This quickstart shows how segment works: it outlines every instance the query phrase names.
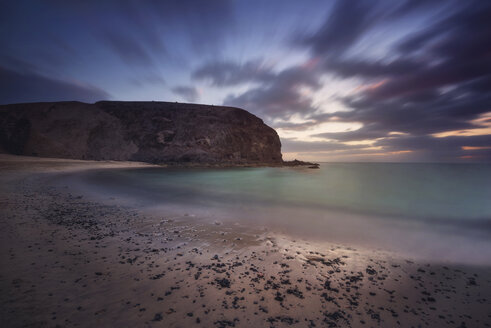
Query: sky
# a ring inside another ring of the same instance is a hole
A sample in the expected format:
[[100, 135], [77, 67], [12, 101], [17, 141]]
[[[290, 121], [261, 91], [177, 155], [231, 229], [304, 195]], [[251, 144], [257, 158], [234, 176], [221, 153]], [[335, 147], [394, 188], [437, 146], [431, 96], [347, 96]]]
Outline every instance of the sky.
[[440, 1], [426, 0], [396, 1], [359, 0], [319, 1], [181, 0], [177, 1], [123, 0], [90, 1], [84, 0], [17, 1], [0, 0], [0, 104], [27, 102], [75, 100], [89, 102], [102, 100], [175, 101], [240, 107], [258, 116], [277, 131], [281, 139], [284, 158], [320, 161], [460, 162], [491, 162], [491, 1]]

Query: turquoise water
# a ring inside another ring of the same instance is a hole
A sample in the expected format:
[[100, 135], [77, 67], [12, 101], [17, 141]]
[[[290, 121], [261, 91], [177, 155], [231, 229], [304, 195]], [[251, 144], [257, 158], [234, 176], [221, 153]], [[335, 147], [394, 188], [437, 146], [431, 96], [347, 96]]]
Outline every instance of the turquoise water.
[[336, 163], [334, 164], [323, 164], [320, 170], [281, 168], [200, 169], [179, 170], [158, 168], [123, 170], [108, 172], [100, 172], [94, 177], [107, 180], [117, 179], [118, 183], [122, 180], [144, 192], [151, 193], [162, 201], [203, 204], [210, 203], [217, 204], [221, 203], [225, 206], [241, 205], [254, 206], [269, 206], [274, 205], [341, 210], [378, 215], [415, 218], [426, 220], [464, 220], [469, 219], [491, 221], [491, 165], [469, 164], [454, 164]]
[[[164, 214], [166, 207], [216, 219], [236, 219], [249, 224], [278, 228], [288, 232], [343, 242], [367, 244], [377, 247], [402, 250], [414, 255], [425, 255], [438, 256], [453, 254], [449, 258], [469, 257], [469, 253], [479, 252], [483, 257], [489, 255], [487, 262], [491, 262], [491, 164], [423, 164], [389, 163], [325, 163], [317, 170], [301, 168], [180, 169], [157, 168], [91, 171], [84, 178], [84, 182], [101, 191], [139, 201], [142, 206], [161, 208]], [[460, 251], [449, 250], [457, 243]]]

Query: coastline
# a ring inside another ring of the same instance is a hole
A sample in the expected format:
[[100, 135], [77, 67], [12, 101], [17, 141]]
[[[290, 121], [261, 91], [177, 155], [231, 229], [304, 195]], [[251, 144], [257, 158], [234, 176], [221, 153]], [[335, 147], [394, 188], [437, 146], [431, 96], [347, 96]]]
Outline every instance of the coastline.
[[115, 199], [88, 200], [86, 196], [71, 188], [52, 185], [50, 178], [56, 174], [98, 168], [146, 167], [153, 165], [133, 162], [99, 162], [0, 156], [1, 234], [1, 317], [8, 327], [37, 326], [146, 326], [187, 327], [193, 325], [206, 327], [255, 326], [339, 327], [484, 326], [491, 326], [491, 268], [448, 266], [412, 261], [390, 253], [327, 243], [318, 244], [300, 240], [268, 230], [251, 228], [225, 222], [211, 224], [192, 217], [149, 216], [134, 208], [124, 206]]

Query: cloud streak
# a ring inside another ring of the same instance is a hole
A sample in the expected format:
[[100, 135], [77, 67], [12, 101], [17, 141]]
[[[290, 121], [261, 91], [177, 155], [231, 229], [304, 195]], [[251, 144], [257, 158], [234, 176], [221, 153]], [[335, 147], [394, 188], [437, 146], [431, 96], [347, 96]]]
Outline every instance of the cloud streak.
[[199, 98], [199, 93], [197, 89], [193, 87], [185, 86], [177, 86], [171, 89], [176, 94], [180, 96], [184, 99], [189, 102], [194, 102], [198, 100]]
[[[434, 19], [432, 23], [422, 30], [408, 35], [405, 39], [395, 44], [386, 56], [391, 59], [369, 60], [360, 55], [345, 56], [346, 52], [356, 46], [358, 41], [375, 26], [365, 23], [368, 16], [374, 15], [375, 9], [363, 10], [358, 6], [348, 6], [349, 1], [337, 4], [323, 27], [307, 43], [314, 56], [325, 55], [322, 68], [324, 72], [344, 78], [358, 78], [372, 83], [375, 87], [360, 88], [357, 93], [340, 98], [348, 111], [317, 115], [313, 114], [307, 118], [319, 123], [331, 120], [362, 123], [363, 127], [355, 131], [318, 133], [315, 137], [342, 142], [372, 140], [386, 151], [411, 150], [422, 152], [439, 160], [455, 160], [465, 157], [461, 148], [467, 144], [483, 147], [491, 145], [491, 136], [434, 138], [436, 132], [478, 128], [473, 120], [491, 111], [491, 97], [488, 90], [491, 85], [491, 44], [485, 41], [491, 38], [491, 24], [488, 18], [491, 13], [491, 5], [474, 2], [457, 5], [458, 10], [451, 10], [447, 16]], [[351, 28], [333, 36], [334, 27], [339, 25], [337, 18], [349, 16], [359, 23]], [[489, 155], [466, 157], [489, 161]], [[387, 14], [385, 19], [396, 17]]]
[[70, 101], [80, 101], [92, 103], [97, 101], [111, 99], [111, 96], [105, 91], [91, 85], [49, 78], [39, 74], [31, 72], [19, 72], [0, 67], [0, 104], [8, 104], [20, 102], [40, 102], [59, 101], [63, 100]]
[[284, 70], [271, 76], [269, 79], [259, 86], [251, 89], [240, 95], [230, 95], [225, 99], [224, 104], [227, 105], [241, 107], [252, 111], [258, 114], [263, 115], [269, 118], [287, 118], [293, 114], [298, 113], [306, 114], [314, 110], [311, 97], [302, 94], [302, 88], [313, 90], [318, 90], [321, 86], [319, 75], [309, 69], [302, 66], [295, 66]]
[[233, 86], [245, 83], [253, 82], [266, 83], [271, 81], [276, 76], [272, 71], [272, 67], [268, 66], [261, 60], [256, 59], [248, 61], [242, 64], [239, 64], [232, 61], [215, 61], [206, 63], [197, 69], [192, 74], [193, 79], [209, 81], [214, 86], [220, 87], [225, 86]]

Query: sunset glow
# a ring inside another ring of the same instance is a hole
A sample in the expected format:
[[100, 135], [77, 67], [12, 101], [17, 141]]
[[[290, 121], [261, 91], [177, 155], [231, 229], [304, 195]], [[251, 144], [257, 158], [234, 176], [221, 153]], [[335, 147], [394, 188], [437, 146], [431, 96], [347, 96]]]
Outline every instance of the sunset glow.
[[[417, 161], [459, 161], [466, 146], [482, 152], [478, 161], [491, 161], [487, 147], [491, 145], [491, 95], [489, 91], [489, 58], [487, 21], [482, 19], [490, 9], [481, 2], [463, 1], [436, 2], [432, 1], [358, 2], [348, 5], [340, 1], [219, 1], [211, 3], [192, 1], [139, 4], [131, 1], [120, 6], [113, 2], [79, 2], [32, 3], [29, 10], [3, 2], [0, 39], [3, 45], [0, 60], [0, 103], [72, 100], [91, 102], [102, 100], [156, 100], [199, 103], [240, 107], [260, 117], [280, 135], [284, 152], [321, 160], [329, 151], [350, 150], [345, 160], [361, 157], [375, 160], [383, 154], [394, 156], [400, 151], [406, 152], [400, 160]], [[20, 22], [30, 22], [36, 29], [14, 28]], [[367, 146], [379, 148], [378, 154], [367, 155]], [[63, 17], [63, 28], [58, 28], [59, 17]]]

